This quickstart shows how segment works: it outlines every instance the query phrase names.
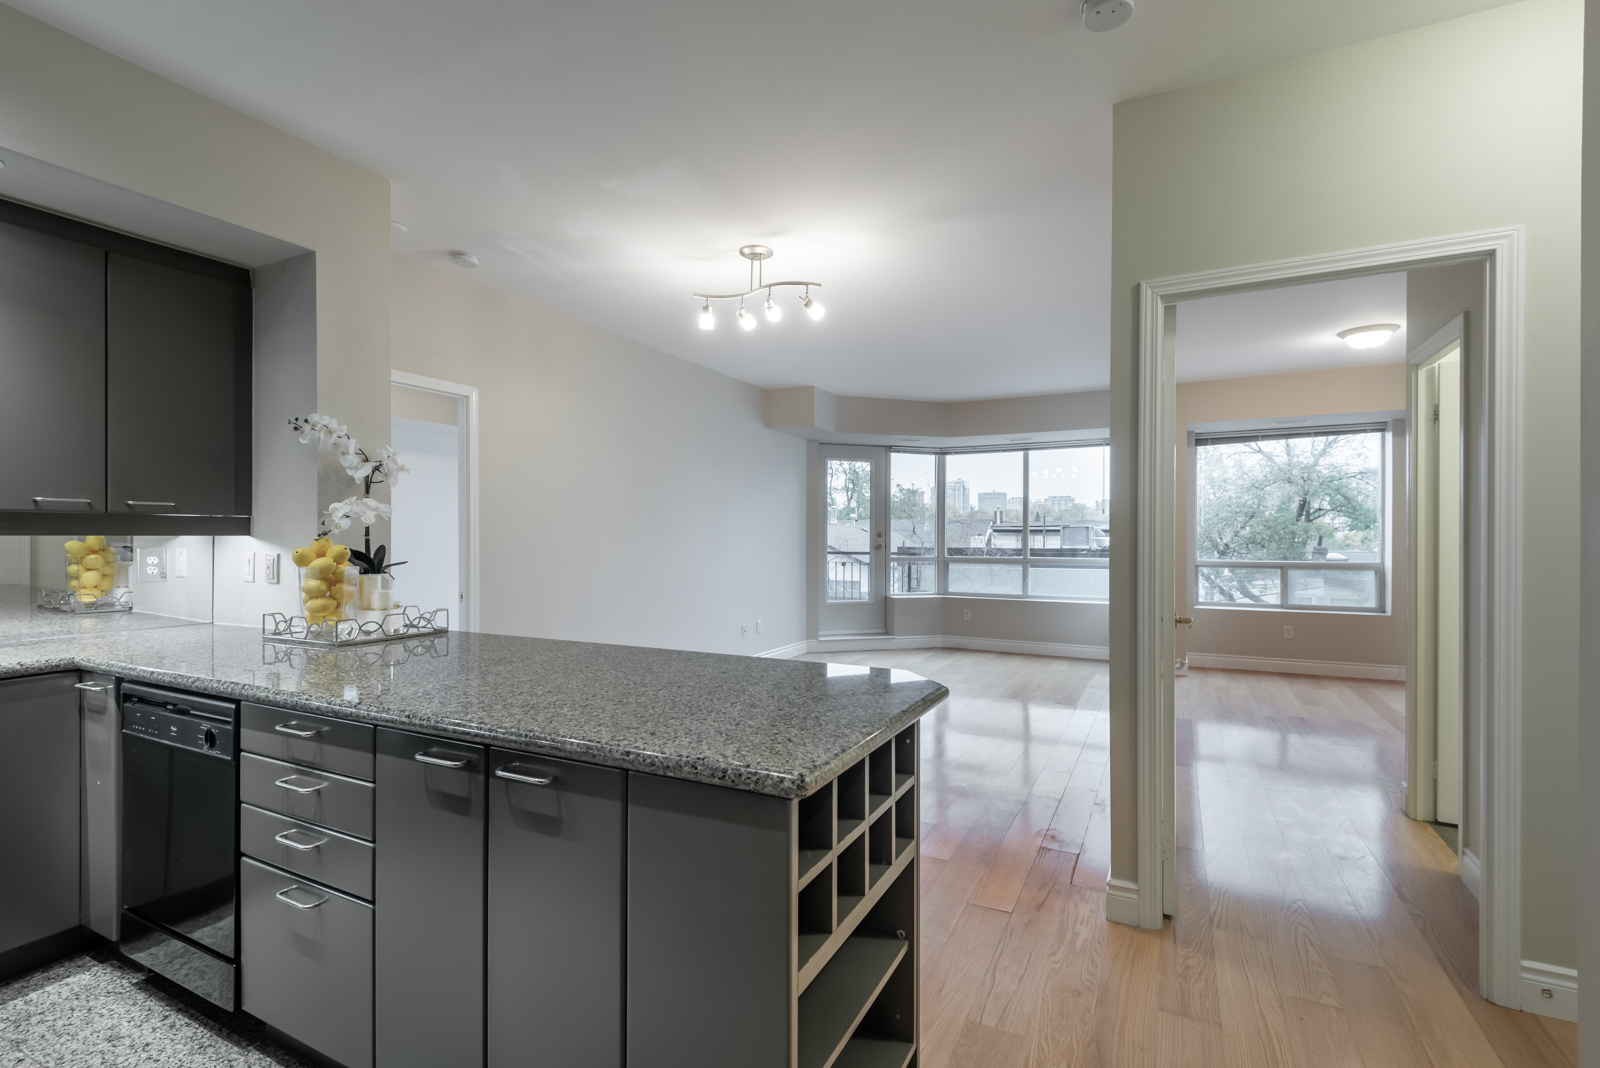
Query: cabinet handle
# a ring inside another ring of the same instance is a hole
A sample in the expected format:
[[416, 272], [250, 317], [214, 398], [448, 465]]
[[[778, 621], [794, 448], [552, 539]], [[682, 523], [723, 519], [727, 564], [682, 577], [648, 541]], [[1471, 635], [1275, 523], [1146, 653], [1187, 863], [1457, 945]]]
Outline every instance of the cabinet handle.
[[[303, 794], [308, 794], [327, 786], [328, 782], [306, 779], [302, 776], [292, 775], [276, 781], [275, 785]], [[307, 786], [295, 784], [297, 779], [303, 779], [314, 784]]]
[[114, 689], [114, 683], [101, 683], [87, 682], [75, 684], [75, 688], [93, 693], [101, 693]]
[[176, 502], [138, 501], [132, 500], [128, 500], [124, 503], [130, 506], [153, 506], [176, 507]]
[[31, 499], [36, 503], [75, 503], [92, 504], [92, 500], [87, 498], [66, 498], [44, 497], [35, 496]]
[[[316, 908], [328, 900], [328, 896], [317, 896], [304, 888], [297, 885], [277, 892], [275, 898], [298, 909], [305, 910]], [[315, 898], [306, 904], [289, 896], [298, 892], [306, 898]]]
[[[301, 851], [311, 851], [330, 841], [325, 837], [319, 837], [299, 829], [291, 829], [275, 836], [274, 840], [293, 849]], [[291, 837], [297, 835], [316, 840], [307, 843], [302, 840], [296, 840]]]
[[[553, 773], [546, 776], [539, 775], [533, 769], [521, 764], [508, 764], [496, 769], [494, 773], [496, 777], [539, 786], [550, 785], [555, 781], [556, 777]], [[521, 773], [512, 769], [525, 769]]]
[[307, 729], [299, 727], [293, 720], [287, 723], [279, 724], [274, 727], [274, 731], [300, 738], [311, 738], [327, 729], [323, 727]]
[[472, 762], [473, 757], [467, 756], [453, 759], [434, 755], [434, 751], [430, 750], [416, 753], [413, 758], [419, 762], [449, 768], [463, 768]]

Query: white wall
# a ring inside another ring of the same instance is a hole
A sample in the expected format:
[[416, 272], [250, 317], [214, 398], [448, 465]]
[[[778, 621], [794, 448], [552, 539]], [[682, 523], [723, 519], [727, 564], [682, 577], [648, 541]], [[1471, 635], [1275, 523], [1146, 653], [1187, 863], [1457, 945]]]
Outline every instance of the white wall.
[[[1136, 352], [1133, 298], [1140, 280], [1521, 224], [1527, 233], [1523, 332], [1525, 408], [1523, 690], [1523, 957], [1574, 968], [1580, 903], [1577, 856], [1579, 588], [1573, 577], [1581, 546], [1576, 479], [1579, 430], [1578, 391], [1579, 173], [1583, 16], [1581, 0], [1527, 0], [1474, 15], [1284, 63], [1256, 72], [1117, 105], [1114, 112], [1112, 420], [1114, 449], [1113, 527], [1127, 531], [1135, 521]], [[1116, 878], [1136, 878], [1133, 558], [1112, 557], [1112, 870]]]
[[480, 616], [483, 631], [751, 654], [804, 640], [805, 442], [763, 426], [760, 390], [474, 283], [448, 269], [396, 255], [392, 306], [393, 366], [397, 369], [480, 388]]

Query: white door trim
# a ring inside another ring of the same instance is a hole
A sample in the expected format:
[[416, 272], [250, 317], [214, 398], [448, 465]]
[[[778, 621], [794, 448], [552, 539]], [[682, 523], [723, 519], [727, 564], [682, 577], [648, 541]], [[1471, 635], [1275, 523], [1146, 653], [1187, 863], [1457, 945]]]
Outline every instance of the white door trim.
[[466, 559], [467, 610], [459, 626], [463, 630], [477, 632], [480, 628], [479, 477], [479, 392], [477, 387], [447, 381], [391, 369], [391, 383], [462, 399], [465, 411], [466, 467], [465, 487], [466, 491], [463, 548]]
[[1486, 315], [1488, 452], [1485, 510], [1487, 575], [1478, 570], [1467, 578], [1483, 587], [1485, 691], [1480, 933], [1480, 975], [1483, 997], [1516, 1008], [1521, 998], [1520, 926], [1522, 515], [1522, 377], [1523, 229], [1515, 227], [1157, 279], [1140, 284], [1135, 447], [1136, 685], [1137, 909], [1118, 908], [1115, 918], [1157, 928], [1162, 922], [1163, 813], [1171, 809], [1168, 766], [1172, 761], [1164, 696], [1170, 686], [1173, 659], [1163, 653], [1172, 640], [1174, 493], [1171, 352], [1164, 325], [1169, 306], [1197, 297], [1479, 259], [1487, 260], [1491, 285]]

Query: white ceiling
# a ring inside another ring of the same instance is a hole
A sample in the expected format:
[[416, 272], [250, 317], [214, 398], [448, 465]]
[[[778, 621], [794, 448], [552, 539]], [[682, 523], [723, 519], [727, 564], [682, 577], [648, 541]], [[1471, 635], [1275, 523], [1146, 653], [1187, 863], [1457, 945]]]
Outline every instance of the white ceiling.
[[[1110, 104], [1503, 4], [1499, 0], [1139, 0], [1133, 21], [1111, 34], [1088, 34], [1072, 1], [824, 0], [801, 6], [769, 0], [289, 0], [250, 4], [195, 0], [11, 0], [14, 7], [392, 178], [395, 217], [410, 226], [395, 247], [431, 259], [452, 248], [480, 255], [476, 279], [761, 386], [813, 385], [842, 394], [950, 400], [1107, 387], [1110, 227]], [[745, 336], [725, 313], [715, 333], [697, 330], [692, 290], [740, 290], [747, 266], [735, 249], [758, 240], [777, 249], [769, 277], [820, 279], [829, 316], [819, 324], [794, 314]]]
[[[1376, 364], [1404, 362], [1406, 350], [1406, 273], [1399, 272], [1198, 299], [1177, 304], [1176, 369], [1178, 381], [1191, 381]], [[1398, 323], [1403, 328], [1375, 349], [1355, 350], [1336, 335], [1352, 327], [1382, 323]]]

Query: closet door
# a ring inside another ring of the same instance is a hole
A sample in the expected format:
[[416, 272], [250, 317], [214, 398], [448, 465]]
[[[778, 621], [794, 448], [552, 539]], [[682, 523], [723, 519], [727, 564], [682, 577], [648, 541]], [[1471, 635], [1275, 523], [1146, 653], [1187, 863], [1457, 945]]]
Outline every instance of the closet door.
[[0, 510], [65, 513], [64, 518], [104, 512], [106, 505], [105, 433], [105, 252], [88, 245], [0, 222], [0, 457]]

